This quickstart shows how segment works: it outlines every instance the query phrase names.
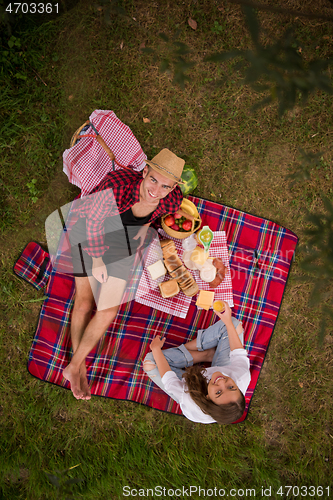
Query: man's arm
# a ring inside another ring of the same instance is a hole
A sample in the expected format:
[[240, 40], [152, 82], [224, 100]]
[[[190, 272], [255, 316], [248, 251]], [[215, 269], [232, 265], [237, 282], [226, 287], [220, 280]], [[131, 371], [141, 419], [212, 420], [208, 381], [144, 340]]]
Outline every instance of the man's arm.
[[142, 225], [139, 230], [137, 234], [133, 238], [134, 240], [138, 240], [136, 239], [140, 238], [140, 244], [138, 248], [139, 249], [143, 244], [148, 230], [151, 223], [149, 221], [149, 223]]
[[162, 347], [163, 347], [165, 341], [165, 337], [161, 338], [157, 335], [152, 341], [150, 345], [150, 348], [153, 354], [155, 362], [159, 371], [159, 373], [161, 377], [162, 378], [166, 372], [171, 371], [170, 367], [162, 351]]

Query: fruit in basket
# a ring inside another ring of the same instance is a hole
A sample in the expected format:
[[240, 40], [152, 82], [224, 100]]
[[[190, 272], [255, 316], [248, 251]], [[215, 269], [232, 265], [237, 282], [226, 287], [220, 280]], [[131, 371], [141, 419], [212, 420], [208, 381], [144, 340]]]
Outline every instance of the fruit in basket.
[[183, 170], [181, 178], [184, 183], [179, 185], [184, 196], [186, 196], [196, 188], [198, 183], [198, 179], [195, 171], [192, 167], [188, 166], [185, 166]]
[[190, 231], [192, 228], [192, 221], [187, 219], [183, 222], [182, 227], [184, 230], [185, 231]]
[[171, 227], [170, 225], [170, 228], [176, 231], [179, 231], [180, 228], [178, 224], [174, 223]]
[[164, 222], [166, 225], [166, 226], [170, 227], [175, 224], [175, 219], [173, 215], [167, 215], [164, 220]]
[[181, 219], [182, 215], [178, 213], [175, 213], [174, 216], [175, 219]]

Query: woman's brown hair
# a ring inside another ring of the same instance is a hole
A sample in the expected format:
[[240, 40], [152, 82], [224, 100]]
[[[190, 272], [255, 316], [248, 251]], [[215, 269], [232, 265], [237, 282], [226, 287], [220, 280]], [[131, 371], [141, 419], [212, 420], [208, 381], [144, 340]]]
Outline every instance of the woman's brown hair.
[[187, 368], [183, 376], [187, 386], [187, 391], [191, 397], [204, 413], [210, 415], [218, 424], [228, 424], [236, 421], [242, 416], [245, 409], [245, 396], [240, 392], [240, 397], [238, 401], [225, 404], [217, 405], [209, 399], [207, 399], [208, 391], [208, 386], [207, 379], [202, 375], [205, 368], [199, 365], [194, 365]]

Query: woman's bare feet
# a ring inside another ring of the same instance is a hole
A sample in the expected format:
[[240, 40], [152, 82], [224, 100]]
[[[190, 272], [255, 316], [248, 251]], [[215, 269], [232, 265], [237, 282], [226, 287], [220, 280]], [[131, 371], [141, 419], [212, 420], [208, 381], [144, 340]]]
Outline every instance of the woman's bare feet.
[[70, 382], [70, 387], [73, 394], [76, 399], [91, 399], [91, 393], [89, 388], [87, 379], [86, 374], [86, 366], [82, 364], [79, 370], [74, 370], [70, 363], [63, 371], [64, 378]]

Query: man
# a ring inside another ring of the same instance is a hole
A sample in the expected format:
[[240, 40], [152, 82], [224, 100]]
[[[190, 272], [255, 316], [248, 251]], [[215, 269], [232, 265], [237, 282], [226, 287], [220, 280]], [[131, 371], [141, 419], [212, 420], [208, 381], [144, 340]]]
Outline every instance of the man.
[[[122, 170], [110, 172], [88, 197], [83, 199], [78, 211], [80, 216], [78, 226], [84, 225], [85, 237], [78, 240], [86, 243], [76, 245], [78, 258], [73, 254], [73, 261], [79, 262], [82, 267], [79, 271], [74, 263], [75, 287], [75, 297], [71, 323], [71, 335], [73, 354], [71, 362], [63, 371], [63, 376], [70, 382], [73, 395], [78, 399], [91, 399], [91, 394], [87, 379], [85, 358], [98, 342], [116, 316], [119, 308], [128, 277], [128, 268], [122, 267], [120, 263], [110, 256], [110, 247], [119, 245], [114, 236], [120, 233], [112, 229], [108, 236], [105, 229], [106, 221], [112, 223], [120, 215], [123, 226], [141, 226], [133, 239], [137, 240], [136, 249], [141, 247], [150, 223], [166, 213], [181, 212], [182, 193], [178, 185], [181, 181], [181, 176], [185, 162], [167, 149], [163, 149], [146, 165], [142, 172]], [[91, 314], [94, 307], [97, 286], [98, 288], [97, 311], [91, 319]], [[124, 250], [118, 248], [118, 259]]]

